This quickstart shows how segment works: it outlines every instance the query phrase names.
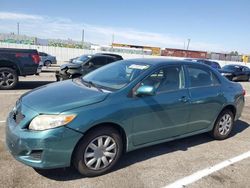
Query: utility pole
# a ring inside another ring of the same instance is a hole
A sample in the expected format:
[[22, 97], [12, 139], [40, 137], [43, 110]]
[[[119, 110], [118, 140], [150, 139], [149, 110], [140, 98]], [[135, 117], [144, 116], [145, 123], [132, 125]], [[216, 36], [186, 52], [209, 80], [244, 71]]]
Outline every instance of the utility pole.
[[84, 34], [84, 28], [82, 31], [82, 48], [84, 48], [84, 36], [85, 32]]
[[19, 29], [19, 22], [17, 22], [17, 38], [16, 36], [18, 44], [19, 42], [19, 33], [20, 35], [19, 31], [20, 27]]
[[191, 39], [188, 39], [187, 49], [188, 51], [189, 47]]
[[19, 34], [19, 22], [17, 22], [17, 34], [19, 37], [20, 32]]

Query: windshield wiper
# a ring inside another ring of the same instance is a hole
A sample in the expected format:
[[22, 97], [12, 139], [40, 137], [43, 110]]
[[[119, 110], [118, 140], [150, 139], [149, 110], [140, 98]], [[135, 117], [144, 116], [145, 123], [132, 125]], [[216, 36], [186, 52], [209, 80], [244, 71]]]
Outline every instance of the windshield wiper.
[[96, 84], [91, 81], [89, 81], [82, 79], [83, 82], [87, 83], [90, 88], [91, 86], [96, 88], [99, 90], [97, 91], [103, 92], [103, 90]]

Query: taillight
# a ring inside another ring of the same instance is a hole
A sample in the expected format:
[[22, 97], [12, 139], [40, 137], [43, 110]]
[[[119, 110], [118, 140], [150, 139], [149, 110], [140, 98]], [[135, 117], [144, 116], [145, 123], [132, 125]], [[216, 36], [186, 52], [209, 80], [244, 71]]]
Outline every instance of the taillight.
[[243, 93], [242, 93], [244, 97], [246, 95], [246, 91], [247, 90], [243, 89]]
[[34, 54], [30, 56], [32, 57], [34, 63], [37, 64], [39, 64], [40, 60], [40, 58], [38, 54]]

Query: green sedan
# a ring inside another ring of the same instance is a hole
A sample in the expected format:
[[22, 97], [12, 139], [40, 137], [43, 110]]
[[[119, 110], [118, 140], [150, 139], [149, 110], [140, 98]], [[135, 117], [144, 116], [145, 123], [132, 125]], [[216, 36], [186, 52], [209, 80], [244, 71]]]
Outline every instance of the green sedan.
[[66, 167], [73, 165], [80, 173], [86, 176], [96, 176], [106, 173], [112, 169], [123, 153], [147, 146], [198, 134], [209, 132], [215, 139], [222, 140], [228, 137], [236, 120], [240, 117], [244, 104], [244, 98], [245, 92], [240, 84], [231, 82], [222, 76], [215, 70], [205, 65], [193, 62], [162, 59], [135, 59], [119, 61], [104, 66], [80, 78], [50, 84], [28, 92], [19, 99], [7, 118], [6, 135], [6, 145], [15, 159], [34, 168], [43, 169]]

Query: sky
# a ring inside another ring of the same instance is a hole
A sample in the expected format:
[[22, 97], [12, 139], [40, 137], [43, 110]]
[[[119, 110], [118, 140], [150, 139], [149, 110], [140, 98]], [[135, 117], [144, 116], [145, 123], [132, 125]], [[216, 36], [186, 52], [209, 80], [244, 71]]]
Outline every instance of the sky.
[[164, 48], [184, 48], [187, 44], [188, 39], [190, 39], [190, 49], [223, 52], [237, 51], [241, 53], [250, 53], [250, 0], [244, 0], [170, 0], [84, 0], [73, 0], [69, 1], [63, 0], [0, 0], [0, 33], [8, 33], [13, 32], [17, 33], [17, 22], [20, 22], [20, 34], [44, 38], [66, 39], [81, 40], [83, 28], [85, 32], [84, 37], [85, 41], [104, 45], [110, 45], [112, 41], [112, 35], [114, 35], [114, 42], [142, 45], [158, 46]]

